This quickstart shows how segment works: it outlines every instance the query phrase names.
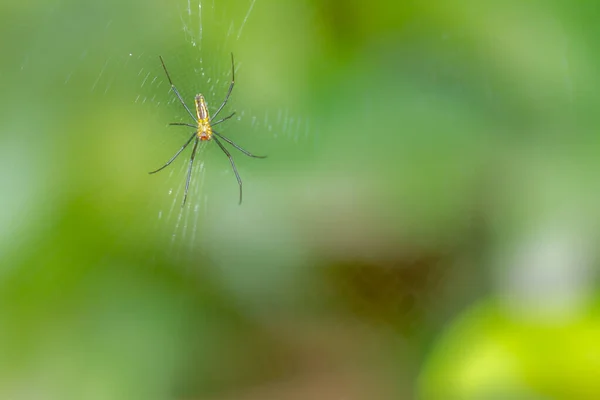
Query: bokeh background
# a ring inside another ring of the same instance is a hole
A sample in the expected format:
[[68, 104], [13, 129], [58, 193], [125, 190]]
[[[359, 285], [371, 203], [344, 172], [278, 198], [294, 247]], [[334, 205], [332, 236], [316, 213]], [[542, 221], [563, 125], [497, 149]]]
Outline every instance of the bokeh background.
[[[0, 8], [0, 399], [25, 399], [595, 399], [600, 398], [600, 313], [596, 276], [600, 222], [599, 49], [598, 7], [594, 1], [356, 1], [198, 0], [101, 2], [8, 0]], [[244, 183], [244, 203], [238, 207], [236, 181], [226, 158], [214, 143], [207, 143], [197, 155], [187, 205], [180, 207], [190, 148], [166, 171], [151, 176], [189, 137], [189, 128], [167, 126], [169, 122], [190, 121], [170, 90], [157, 56], [162, 55], [176, 84], [190, 105], [194, 95], [203, 92], [213, 113], [229, 85], [231, 51], [236, 59], [236, 86], [225, 112], [238, 112], [219, 131], [253, 153], [269, 155], [265, 160], [250, 159], [232, 149]]]

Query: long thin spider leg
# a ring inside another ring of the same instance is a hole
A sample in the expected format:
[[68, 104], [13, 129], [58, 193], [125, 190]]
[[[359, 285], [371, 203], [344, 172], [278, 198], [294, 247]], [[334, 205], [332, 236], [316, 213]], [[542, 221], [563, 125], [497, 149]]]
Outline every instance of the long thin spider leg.
[[197, 125], [194, 125], [186, 123], [172, 122], [174, 123], [169, 123], [169, 125], [174, 126], [185, 126], [193, 128], [197, 128]]
[[216, 121], [218, 122], [211, 123], [211, 126], [215, 126], [220, 123], [225, 121], [231, 118], [235, 115], [235, 112], [233, 112], [233, 113], [226, 117], [221, 119], [222, 120]]
[[192, 152], [188, 169], [185, 188], [183, 201], [182, 203], [182, 207], [184, 206], [186, 201], [191, 177], [193, 162], [196, 154], [197, 148], [199, 141], [200, 140], [196, 139]]
[[246, 155], [250, 157], [257, 158], [265, 158], [268, 156], [260, 156], [254, 155], [246, 150], [242, 148], [229, 139], [225, 137], [217, 132], [213, 130], [212, 133], [224, 140], [240, 151]]
[[234, 61], [233, 54], [234, 53], [231, 53], [232, 73], [232, 80], [225, 98], [224, 100], [216, 112], [214, 113], [213, 118], [215, 118], [223, 108], [226, 104], [229, 98], [235, 83]]
[[237, 170], [235, 163], [232, 157], [225, 147], [222, 144], [216, 137], [212, 137], [221, 149], [226, 155], [229, 159], [236, 177], [239, 185], [239, 204], [243, 203], [242, 202], [242, 181]]
[[175, 154], [167, 163], [158, 169], [149, 173], [149, 174], [153, 174], [158, 172], [160, 171], [172, 163], [177, 157], [190, 143], [196, 136], [195, 132], [190, 138]]
[[196, 121], [196, 118], [185, 103], [182, 97], [177, 89], [173, 83], [168, 72], [164, 62], [161, 56], [159, 56], [159, 58], [164, 69], [170, 84], [171, 88], [178, 98], [180, 102], [184, 107], [193, 120]]

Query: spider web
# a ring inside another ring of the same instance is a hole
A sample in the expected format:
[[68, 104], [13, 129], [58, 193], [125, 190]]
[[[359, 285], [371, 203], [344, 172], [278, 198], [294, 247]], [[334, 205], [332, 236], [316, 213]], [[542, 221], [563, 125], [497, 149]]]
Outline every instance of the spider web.
[[[235, 55], [236, 84], [228, 103], [219, 115], [218, 120], [236, 111], [235, 116], [218, 127], [218, 131], [252, 153], [259, 155], [267, 154], [262, 144], [277, 140], [289, 140], [296, 142], [308, 133], [306, 121], [294, 117], [286, 106], [276, 109], [262, 109], [247, 104], [252, 98], [243, 83], [252, 77], [244, 70], [244, 64], [258, 62], [241, 56], [249, 53], [240, 51], [260, 3], [255, 0], [237, 3], [235, 7], [210, 0], [181, 0], [177, 5], [179, 31], [173, 34], [162, 55], [171, 77], [190, 109], [193, 110], [193, 97], [200, 92], [205, 96], [210, 113], [214, 114], [224, 98], [231, 80], [230, 53]], [[243, 218], [250, 204], [256, 202], [259, 184], [256, 177], [264, 168], [264, 160], [249, 158], [224, 142], [235, 161], [243, 183], [244, 195], [242, 206], [238, 206], [238, 184], [228, 159], [213, 142], [200, 142], [195, 157], [186, 204], [182, 207], [182, 203], [192, 144], [168, 167], [151, 177], [159, 189], [149, 205], [149, 214], [156, 216], [155, 229], [169, 241], [169, 256], [175, 261], [205, 255], [211, 244], [205, 238], [212, 235], [206, 230], [207, 216], [213, 213], [225, 213]], [[157, 59], [149, 59], [153, 66], [140, 69], [138, 75], [142, 91], [135, 102], [154, 109], [161, 115], [170, 114], [170, 120], [161, 119], [152, 138], [161, 149], [163, 156], [150, 169], [158, 168], [174, 154], [192, 133], [192, 129], [183, 127], [165, 127], [168, 122], [193, 122], [174, 94], [168, 90], [169, 83]], [[151, 96], [144, 89], [146, 85], [151, 87]], [[166, 182], [166, 191], [159, 191]], [[173, 143], [173, 137], [180, 141]], [[247, 101], [240, 101], [243, 96]]]

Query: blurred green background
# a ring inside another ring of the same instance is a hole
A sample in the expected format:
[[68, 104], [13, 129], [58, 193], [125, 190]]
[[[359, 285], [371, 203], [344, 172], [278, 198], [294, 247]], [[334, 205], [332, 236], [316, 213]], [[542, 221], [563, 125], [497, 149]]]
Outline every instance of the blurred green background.
[[[8, 0], [0, 6], [0, 399], [600, 399], [600, 314], [596, 281], [600, 191], [599, 86], [600, 48], [596, 1], [352, 1], [200, 0], [101, 2]], [[228, 161], [213, 142], [205, 143], [196, 159], [187, 205], [181, 207], [189, 151], [160, 174], [147, 175], [170, 158], [189, 136], [189, 128], [168, 126], [168, 122], [191, 122], [170, 90], [157, 56], [162, 55], [174, 81], [190, 106], [196, 93], [204, 94], [213, 113], [229, 87], [231, 51], [236, 59], [236, 86], [224, 113], [236, 111], [236, 117], [220, 125], [220, 132], [255, 154], [268, 154], [265, 160], [251, 159], [231, 148], [244, 183], [244, 203], [237, 206], [238, 187]]]

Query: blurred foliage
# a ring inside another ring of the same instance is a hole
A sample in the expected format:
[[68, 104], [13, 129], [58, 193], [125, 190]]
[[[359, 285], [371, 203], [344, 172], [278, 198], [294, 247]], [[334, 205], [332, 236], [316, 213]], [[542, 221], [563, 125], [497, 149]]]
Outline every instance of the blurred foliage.
[[[68, 0], [52, 2], [3, 2], [0, 6], [0, 108], [0, 364], [0, 399], [464, 399], [523, 398], [594, 399], [600, 397], [596, 270], [600, 151], [598, 132], [598, 7], [593, 1], [374, 1], [176, 0], [85, 2]], [[173, 155], [189, 134], [168, 124], [189, 117], [170, 92], [157, 55], [163, 55], [173, 79], [187, 101], [202, 91], [214, 113], [228, 87], [230, 51], [236, 58], [236, 88], [224, 112], [236, 111], [236, 117], [221, 126], [222, 132], [251, 152], [270, 156], [257, 161], [232, 152], [244, 181], [244, 204], [237, 206], [237, 186], [226, 157], [210, 142], [197, 157], [187, 206], [180, 208], [189, 152], [161, 174], [147, 175]]]

